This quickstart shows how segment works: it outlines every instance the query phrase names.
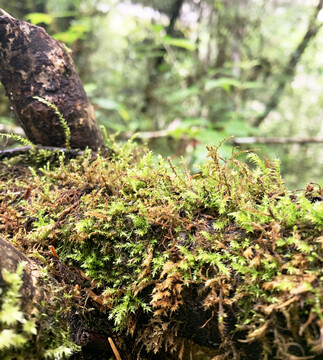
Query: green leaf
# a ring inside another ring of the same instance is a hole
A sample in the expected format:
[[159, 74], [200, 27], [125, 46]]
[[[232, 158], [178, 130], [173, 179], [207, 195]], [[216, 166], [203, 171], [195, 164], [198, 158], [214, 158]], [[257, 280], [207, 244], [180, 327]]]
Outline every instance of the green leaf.
[[178, 47], [183, 48], [187, 50], [191, 51], [195, 50], [196, 47], [195, 44], [190, 41], [190, 40], [182, 38], [174, 38], [168, 35], [165, 35], [162, 40], [164, 44], [165, 44]]
[[205, 90], [208, 91], [212, 90], [216, 88], [222, 88], [227, 92], [229, 93], [231, 91], [231, 87], [239, 87], [241, 86], [241, 82], [237, 79], [225, 77], [222, 78], [206, 80], [205, 85]]
[[105, 98], [95, 98], [94, 101], [94, 103], [98, 105], [101, 108], [107, 110], [119, 110], [120, 106], [121, 105], [113, 100]]
[[45, 358], [56, 359], [60, 359], [68, 357], [74, 353], [72, 352], [74, 352], [72, 348], [62, 345], [54, 349], [50, 349], [45, 352]]
[[10, 329], [5, 329], [0, 332], [0, 350], [12, 347], [12, 346], [16, 347], [20, 347], [24, 345], [25, 344], [27, 340], [24, 336], [20, 334], [16, 334], [14, 330]]
[[234, 119], [224, 124], [225, 129], [229, 136], [233, 135], [242, 137], [250, 135], [251, 129], [244, 121], [236, 119]]
[[25, 16], [26, 20], [35, 25], [42, 23], [49, 25], [53, 22], [54, 17], [51, 15], [43, 13], [39, 13], [35, 12], [36, 13], [32, 13], [28, 14]]
[[193, 86], [188, 88], [178, 90], [171, 93], [167, 96], [167, 100], [170, 102], [177, 102], [181, 101], [190, 96], [198, 94], [200, 90], [199, 89], [197, 86]]
[[164, 26], [163, 26], [159, 24], [151, 24], [151, 27], [154, 32], [159, 33], [163, 30], [164, 30]]
[[65, 43], [70, 44], [74, 43], [76, 40], [84, 38], [84, 34], [90, 29], [87, 25], [79, 23], [76, 23], [69, 27], [68, 31], [58, 33], [52, 36], [57, 40]]
[[[95, 98], [94, 102], [101, 108], [107, 110], [116, 110], [124, 121], [128, 122], [130, 119], [130, 115], [127, 109], [121, 104], [111, 99], [101, 98]], [[109, 126], [110, 128], [110, 123]]]
[[24, 321], [24, 317], [22, 312], [19, 310], [19, 306], [18, 305], [14, 305], [10, 302], [6, 303], [4, 303], [0, 312], [0, 318], [2, 323], [9, 325], [15, 324], [17, 321], [22, 322]]
[[258, 89], [263, 87], [263, 84], [258, 82], [245, 82], [241, 84], [241, 88], [244, 89]]
[[128, 121], [130, 120], [130, 116], [129, 112], [124, 108], [122, 107], [119, 109], [119, 113], [123, 120]]
[[35, 322], [31, 320], [26, 320], [23, 324], [23, 331], [29, 334], [37, 335], [37, 328]]
[[84, 84], [84, 88], [86, 93], [87, 93], [88, 96], [90, 96], [97, 90], [98, 86], [97, 84], [93, 83], [87, 83], [89, 84]]

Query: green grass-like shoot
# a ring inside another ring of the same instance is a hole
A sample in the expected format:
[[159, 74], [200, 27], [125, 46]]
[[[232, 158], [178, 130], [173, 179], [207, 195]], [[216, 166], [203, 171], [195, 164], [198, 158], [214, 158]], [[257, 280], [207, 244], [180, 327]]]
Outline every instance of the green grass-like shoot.
[[16, 134], [10, 133], [11, 134], [4, 133], [0, 133], [1, 136], [18, 142], [26, 146], [29, 146], [33, 149], [31, 150], [36, 150], [36, 145], [34, 144], [29, 140], [28, 139]]
[[70, 129], [66, 121], [58, 109], [56, 105], [51, 103], [43, 98], [37, 96], [33, 97], [33, 98], [46, 105], [50, 108], [53, 109], [58, 118], [58, 119], [64, 130], [65, 138], [65, 147], [68, 149], [70, 149], [70, 135], [71, 137]]

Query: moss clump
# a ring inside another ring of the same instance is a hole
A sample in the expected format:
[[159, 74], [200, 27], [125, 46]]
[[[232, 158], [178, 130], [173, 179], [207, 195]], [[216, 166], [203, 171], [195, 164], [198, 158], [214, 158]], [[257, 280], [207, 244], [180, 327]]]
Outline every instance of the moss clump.
[[[190, 175], [183, 164], [183, 172], [161, 159], [156, 165], [152, 154], [147, 151], [141, 153], [131, 142], [121, 147], [114, 145], [112, 158], [108, 159], [98, 155], [94, 159], [89, 152], [77, 159], [64, 161], [63, 155], [58, 166], [32, 167], [22, 170], [10, 160], [0, 166], [0, 177], [4, 179], [0, 191], [1, 207], [0, 211], [1, 235], [27, 251], [37, 248], [37, 256], [41, 256], [55, 274], [52, 257], [55, 249], [61, 262], [70, 267], [81, 269], [83, 276], [91, 282], [87, 287], [77, 288], [79, 305], [84, 306], [90, 298], [106, 312], [118, 335], [130, 334], [135, 338], [134, 350], [139, 359], [154, 353], [175, 352], [175, 358], [185, 354], [185, 338], [190, 337], [200, 344], [214, 350], [215, 355], [222, 359], [270, 359], [320, 358], [323, 351], [322, 339], [323, 325], [322, 246], [323, 212], [322, 191], [318, 185], [307, 186], [307, 190], [293, 193], [286, 190], [280, 177], [278, 161], [261, 161], [254, 153], [247, 156], [254, 165], [253, 170], [234, 156], [228, 161], [221, 160], [217, 147], [209, 147], [209, 157], [198, 174]], [[252, 346], [258, 351], [250, 355]], [[23, 171], [17, 177], [14, 171]]]
[[37, 305], [39, 312], [31, 314], [25, 312], [21, 303], [21, 291], [23, 270], [25, 265], [22, 261], [17, 267], [16, 272], [11, 273], [4, 268], [1, 271], [1, 276], [2, 282], [0, 290], [0, 358], [4, 360], [49, 359], [60, 359], [68, 357], [79, 350], [74, 343], [70, 341], [67, 329], [59, 321], [61, 318], [59, 311], [60, 307], [54, 297], [51, 300], [51, 309], [56, 309], [56, 313], [49, 313], [49, 307], [42, 304]]

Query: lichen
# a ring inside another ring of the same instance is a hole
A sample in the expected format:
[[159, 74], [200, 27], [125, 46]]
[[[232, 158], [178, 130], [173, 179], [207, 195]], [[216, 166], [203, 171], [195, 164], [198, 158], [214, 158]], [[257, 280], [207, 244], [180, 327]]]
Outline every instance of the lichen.
[[[323, 354], [323, 285], [323, 254], [322, 249], [323, 213], [322, 190], [318, 184], [309, 185], [302, 191], [291, 192], [286, 189], [279, 174], [279, 161], [263, 161], [255, 154], [246, 155], [251, 165], [237, 159], [243, 154], [237, 153], [227, 160], [222, 159], [216, 146], [208, 146], [209, 158], [196, 174], [190, 174], [185, 165], [179, 168], [161, 158], [156, 162], [152, 153], [129, 142], [121, 146], [114, 143], [109, 158], [86, 151], [82, 157], [66, 160], [62, 154], [57, 164], [38, 165], [22, 168], [12, 159], [0, 165], [0, 178], [5, 181], [0, 187], [0, 220], [1, 236], [21, 247], [28, 253], [43, 260], [55, 277], [55, 260], [72, 269], [80, 269], [88, 284], [81, 287], [72, 284], [67, 290], [76, 299], [74, 304], [83, 308], [91, 301], [98, 305], [104, 315], [114, 323], [115, 334], [134, 338], [134, 350], [139, 358], [149, 357], [149, 353], [174, 353], [175, 359], [185, 353], [183, 338], [189, 337], [214, 350], [219, 359], [250, 359], [248, 349], [255, 345], [259, 351], [257, 359], [295, 359], [309, 356], [316, 360]], [[198, 335], [190, 336], [193, 324], [187, 325], [195, 311], [200, 312], [198, 327], [202, 335], [211, 334], [209, 340], [201, 340]]]

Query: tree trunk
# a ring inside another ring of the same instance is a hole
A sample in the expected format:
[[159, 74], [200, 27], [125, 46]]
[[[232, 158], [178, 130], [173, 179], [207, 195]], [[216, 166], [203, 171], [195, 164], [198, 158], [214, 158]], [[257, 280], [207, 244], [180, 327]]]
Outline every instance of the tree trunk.
[[71, 134], [69, 143], [71, 147], [83, 149], [87, 146], [95, 150], [103, 145], [103, 137], [99, 130], [94, 111], [87, 97], [80, 79], [75, 69], [72, 59], [65, 46], [52, 38], [40, 27], [15, 19], [8, 14], [1, 10], [4, 15], [0, 17], [0, 77], [10, 101], [15, 115], [25, 132], [29, 140], [36, 144], [48, 146], [65, 146], [67, 142], [67, 136], [61, 121], [53, 108], [34, 98], [39, 97], [56, 106], [68, 125]]

